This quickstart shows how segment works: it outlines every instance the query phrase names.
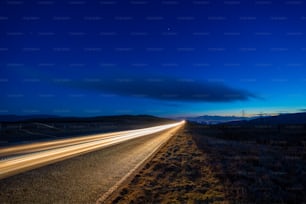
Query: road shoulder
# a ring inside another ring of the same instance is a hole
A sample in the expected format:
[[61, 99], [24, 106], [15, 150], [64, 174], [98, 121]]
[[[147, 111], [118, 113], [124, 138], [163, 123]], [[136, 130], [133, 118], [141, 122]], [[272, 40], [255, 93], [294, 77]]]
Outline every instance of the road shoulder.
[[210, 166], [206, 154], [198, 149], [191, 136], [186, 129], [182, 129], [174, 136], [153, 156], [151, 160], [144, 164], [140, 171], [131, 177], [108, 199], [106, 203], [191, 203], [196, 202], [207, 203], [227, 203], [224, 192], [224, 187], [214, 174], [214, 172]]

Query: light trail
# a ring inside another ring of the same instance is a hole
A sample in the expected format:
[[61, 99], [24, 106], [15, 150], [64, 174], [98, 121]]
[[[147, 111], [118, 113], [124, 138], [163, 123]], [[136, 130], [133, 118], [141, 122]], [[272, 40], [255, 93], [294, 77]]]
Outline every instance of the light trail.
[[0, 179], [7, 177], [29, 170], [62, 160], [83, 154], [101, 149], [111, 145], [117, 144], [129, 140], [160, 132], [172, 128], [183, 125], [185, 121], [184, 121], [172, 124], [163, 125], [140, 129], [95, 135], [54, 141], [22, 145], [0, 149], [0, 155], [3, 157], [10, 156], [6, 159], [0, 161]]

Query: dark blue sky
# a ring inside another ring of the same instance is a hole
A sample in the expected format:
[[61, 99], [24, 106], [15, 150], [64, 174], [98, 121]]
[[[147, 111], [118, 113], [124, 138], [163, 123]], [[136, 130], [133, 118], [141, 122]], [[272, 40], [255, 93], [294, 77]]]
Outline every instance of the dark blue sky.
[[27, 1], [9, 0], [0, 2], [0, 81], [1, 93], [0, 114], [45, 114], [82, 116], [120, 114], [150, 114], [164, 116], [213, 114], [240, 114], [243, 109], [247, 114], [289, 112], [294, 112], [305, 108], [306, 94], [306, 2], [285, 0], [205, 1], [138, 0], [132, 1], [77, 1]]

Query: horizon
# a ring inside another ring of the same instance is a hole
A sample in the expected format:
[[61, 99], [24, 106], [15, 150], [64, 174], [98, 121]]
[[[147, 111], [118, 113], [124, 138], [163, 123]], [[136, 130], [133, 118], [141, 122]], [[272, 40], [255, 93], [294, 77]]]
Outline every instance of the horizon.
[[60, 115], [40, 114], [30, 114], [24, 115], [18, 114], [0, 114], [0, 117], [14, 116], [15, 117], [21, 117], [38, 118], [45, 118], [49, 117], [60, 118], [85, 118], [104, 117], [131, 116], [135, 117], [140, 116], [145, 116], [161, 118], [176, 119], [186, 119], [190, 118], [207, 117], [226, 117], [241, 118], [245, 118], [254, 119], [260, 117], [281, 116], [279, 115], [293, 114], [306, 113], [306, 111], [300, 111], [298, 112], [291, 112], [271, 113], [260, 113], [256, 114], [236, 115], [230, 115], [212, 114], [192, 115], [184, 115], [166, 116], [162, 116], [143, 114], [126, 114], [106, 115], [95, 115], [87, 116], [67, 115]]

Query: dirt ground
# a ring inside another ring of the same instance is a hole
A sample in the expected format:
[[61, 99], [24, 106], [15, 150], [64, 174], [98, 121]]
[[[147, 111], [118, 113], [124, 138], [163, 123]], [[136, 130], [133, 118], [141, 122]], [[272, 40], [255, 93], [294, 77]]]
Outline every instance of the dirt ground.
[[108, 202], [111, 203], [228, 203], [225, 194], [224, 186], [222, 184], [217, 178], [208, 161], [206, 154], [202, 151], [198, 149], [190, 134], [184, 129], [174, 136], [169, 141], [143, 168], [130, 182], [125, 184]]

